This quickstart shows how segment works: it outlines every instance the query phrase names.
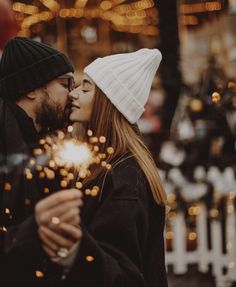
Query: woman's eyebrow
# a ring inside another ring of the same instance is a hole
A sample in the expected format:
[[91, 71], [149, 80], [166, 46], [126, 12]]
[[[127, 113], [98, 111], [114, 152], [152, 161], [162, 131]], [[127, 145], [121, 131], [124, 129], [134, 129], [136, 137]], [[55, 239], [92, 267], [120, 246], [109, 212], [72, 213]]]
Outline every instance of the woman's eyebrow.
[[92, 84], [89, 80], [85, 79], [82, 81], [82, 83], [83, 85], [88, 84], [91, 86]]

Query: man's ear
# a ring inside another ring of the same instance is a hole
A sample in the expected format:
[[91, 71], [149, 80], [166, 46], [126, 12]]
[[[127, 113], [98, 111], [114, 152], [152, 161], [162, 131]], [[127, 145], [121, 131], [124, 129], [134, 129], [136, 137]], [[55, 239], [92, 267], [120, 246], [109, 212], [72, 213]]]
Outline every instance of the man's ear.
[[35, 100], [35, 99], [37, 96], [37, 90], [35, 90], [30, 92], [26, 95], [26, 99], [27, 98], [31, 100]]

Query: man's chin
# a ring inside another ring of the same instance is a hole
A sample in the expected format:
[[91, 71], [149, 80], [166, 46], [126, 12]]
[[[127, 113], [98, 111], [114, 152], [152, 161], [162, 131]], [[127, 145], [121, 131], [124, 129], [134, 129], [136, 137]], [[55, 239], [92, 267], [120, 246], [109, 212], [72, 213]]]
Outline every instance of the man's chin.
[[74, 123], [75, 121], [76, 123], [74, 116], [73, 117], [73, 112], [71, 111], [68, 118], [70, 122]]

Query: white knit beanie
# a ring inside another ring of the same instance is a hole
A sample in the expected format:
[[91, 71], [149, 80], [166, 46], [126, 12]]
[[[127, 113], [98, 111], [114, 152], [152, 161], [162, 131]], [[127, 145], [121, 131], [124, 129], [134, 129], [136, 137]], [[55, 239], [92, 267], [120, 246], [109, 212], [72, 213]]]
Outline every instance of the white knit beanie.
[[99, 87], [115, 106], [131, 124], [136, 123], [144, 111], [144, 107], [148, 99], [153, 79], [161, 61], [162, 57], [160, 51], [157, 49], [149, 49], [145, 48], [131, 53], [118, 54], [96, 59], [83, 70], [95, 83]]

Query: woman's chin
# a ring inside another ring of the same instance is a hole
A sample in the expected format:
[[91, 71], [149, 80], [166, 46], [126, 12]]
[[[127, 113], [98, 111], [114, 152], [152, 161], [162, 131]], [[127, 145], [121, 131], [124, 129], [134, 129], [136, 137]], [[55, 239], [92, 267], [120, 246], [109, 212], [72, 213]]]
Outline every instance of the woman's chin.
[[82, 119], [80, 119], [74, 115], [73, 114], [72, 112], [69, 117], [69, 119], [72, 124], [75, 123], [82, 123], [84, 122], [80, 120]]

